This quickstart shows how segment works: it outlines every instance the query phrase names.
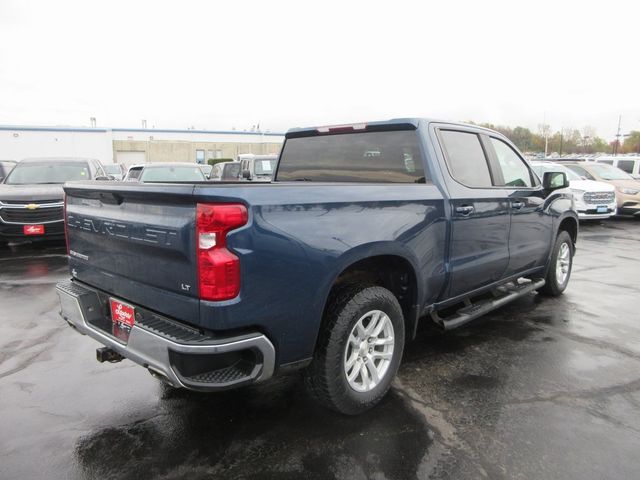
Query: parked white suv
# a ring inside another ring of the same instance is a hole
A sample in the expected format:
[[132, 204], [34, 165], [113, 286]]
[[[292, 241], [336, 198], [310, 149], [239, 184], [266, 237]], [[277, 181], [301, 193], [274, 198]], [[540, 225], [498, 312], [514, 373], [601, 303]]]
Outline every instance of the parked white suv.
[[570, 184], [570, 188], [574, 197], [575, 206], [580, 220], [599, 219], [606, 219], [616, 214], [616, 199], [614, 186], [607, 183], [584, 179], [570, 169], [557, 163], [541, 161], [535, 161], [530, 164], [541, 179], [545, 172], [561, 172], [565, 173]]

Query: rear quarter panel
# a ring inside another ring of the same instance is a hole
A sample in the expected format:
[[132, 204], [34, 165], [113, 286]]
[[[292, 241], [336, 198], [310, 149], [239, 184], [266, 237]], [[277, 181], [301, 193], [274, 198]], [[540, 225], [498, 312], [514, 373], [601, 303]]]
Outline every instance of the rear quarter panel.
[[[238, 200], [246, 202], [250, 208], [250, 220], [247, 226], [229, 234], [228, 245], [241, 259], [242, 283], [239, 298], [223, 303], [200, 302], [200, 320], [203, 327], [215, 330], [253, 327], [265, 331], [277, 345], [281, 364], [309, 358], [312, 354], [326, 299], [333, 283], [339, 273], [356, 261], [375, 255], [398, 255], [409, 261], [414, 267], [418, 280], [419, 304], [439, 294], [443, 282], [446, 232], [442, 196], [436, 186], [425, 184], [392, 185], [279, 183], [270, 185], [239, 187], [234, 190]], [[195, 192], [199, 201], [218, 201], [203, 187]]]

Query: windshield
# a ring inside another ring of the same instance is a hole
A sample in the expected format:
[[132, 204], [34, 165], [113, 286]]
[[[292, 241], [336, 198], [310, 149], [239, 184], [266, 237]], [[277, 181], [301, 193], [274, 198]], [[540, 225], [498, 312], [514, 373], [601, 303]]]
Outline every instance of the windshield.
[[620, 169], [603, 163], [596, 164], [590, 164], [589, 167], [593, 173], [599, 177], [604, 180], [633, 180], [633, 177]]
[[27, 184], [62, 184], [68, 181], [74, 181], [89, 180], [90, 176], [87, 163], [62, 163], [49, 162], [45, 163], [20, 163], [10, 172], [5, 181], [6, 184], [20, 185]]
[[276, 159], [268, 159], [264, 160], [260, 159], [256, 159], [254, 168], [256, 175], [272, 175], [275, 169]]
[[103, 168], [106, 173], [111, 175], [116, 174], [120, 174], [122, 173], [119, 165], [117, 164], [112, 164], [108, 165], [103, 165]]
[[546, 164], [532, 163], [532, 167], [541, 180], [545, 172], [563, 172], [567, 177], [568, 181], [574, 181], [583, 180], [580, 176], [573, 171], [566, 167], [562, 165], [550, 165]]
[[196, 182], [206, 180], [200, 166], [162, 166], [160, 167], [144, 168], [140, 176], [140, 181], [145, 182]]

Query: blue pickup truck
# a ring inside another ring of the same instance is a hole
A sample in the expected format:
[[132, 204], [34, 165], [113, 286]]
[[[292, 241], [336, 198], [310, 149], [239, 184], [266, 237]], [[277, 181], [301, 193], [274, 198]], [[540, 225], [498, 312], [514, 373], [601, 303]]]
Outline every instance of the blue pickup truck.
[[444, 329], [456, 328], [512, 300], [535, 291], [554, 296], [562, 294], [569, 282], [579, 223], [565, 173], [548, 171], [540, 180], [514, 146], [499, 133], [475, 126], [417, 118], [330, 127], [291, 129], [287, 134], [272, 182], [147, 184], [85, 182], [66, 185], [65, 216], [71, 280], [57, 285], [62, 316], [72, 327], [104, 344], [97, 352], [98, 360], [115, 362], [127, 357], [171, 385], [201, 391], [216, 391], [264, 381], [275, 375], [302, 368], [309, 392], [323, 405], [346, 414], [357, 414], [375, 405], [386, 394], [401, 360], [405, 343], [414, 337], [419, 321], [433, 321]]

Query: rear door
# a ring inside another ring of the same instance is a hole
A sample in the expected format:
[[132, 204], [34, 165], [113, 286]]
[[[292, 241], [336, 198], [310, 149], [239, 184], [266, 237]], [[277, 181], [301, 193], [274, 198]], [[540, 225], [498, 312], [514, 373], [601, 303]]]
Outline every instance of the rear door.
[[493, 188], [493, 181], [486, 150], [483, 131], [456, 127], [441, 126], [436, 129], [436, 134], [442, 149], [444, 166], [450, 175], [444, 175], [449, 192], [449, 207], [452, 214], [449, 265], [450, 279], [447, 297], [455, 297], [475, 290], [502, 278], [509, 261], [509, 237], [510, 221], [509, 217], [510, 201], [505, 190]]
[[504, 275], [509, 276], [521, 273], [544, 264], [550, 248], [552, 233], [552, 220], [543, 208], [545, 196], [539, 181], [526, 162], [517, 152], [514, 148], [502, 139], [494, 136], [488, 136], [487, 149], [494, 174], [494, 184], [502, 190], [507, 195], [511, 219], [509, 237], [509, 263]]

